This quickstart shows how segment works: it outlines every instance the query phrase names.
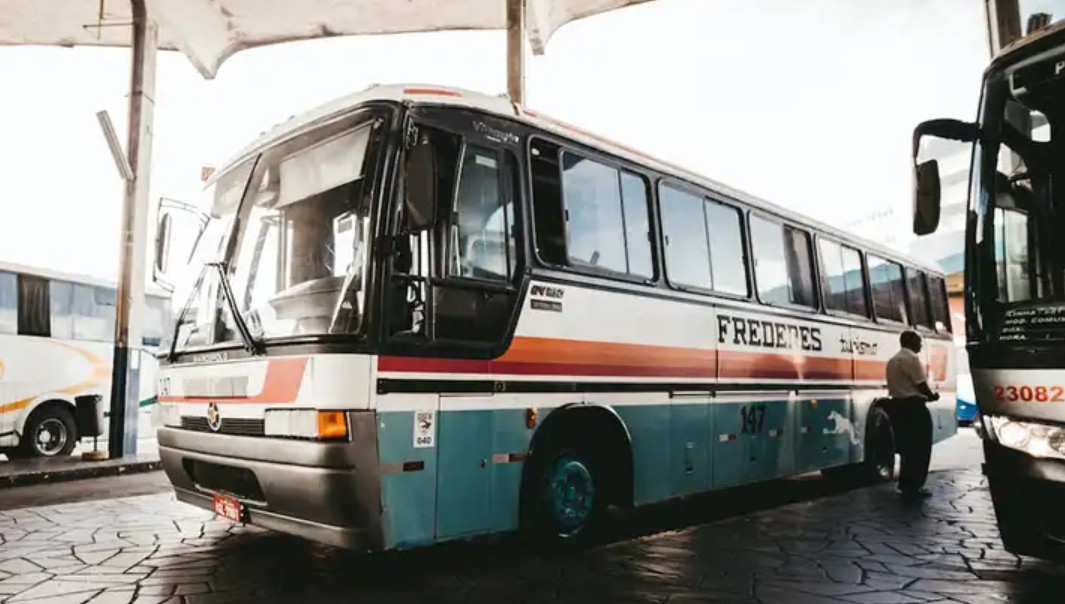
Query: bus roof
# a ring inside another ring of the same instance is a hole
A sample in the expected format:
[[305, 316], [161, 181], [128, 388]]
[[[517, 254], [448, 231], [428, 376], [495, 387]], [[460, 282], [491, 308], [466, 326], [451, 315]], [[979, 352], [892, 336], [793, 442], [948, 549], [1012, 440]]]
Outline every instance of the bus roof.
[[[117, 282], [84, 274], [63, 272], [47, 268], [0, 261], [0, 272], [14, 273], [39, 277], [47, 279], [114, 289], [117, 288]], [[171, 297], [169, 292], [151, 283], [145, 285], [147, 295], [162, 297]]]
[[223, 168], [213, 174], [208, 185], [244, 161], [266, 148], [296, 135], [321, 123], [349, 113], [361, 105], [374, 101], [412, 104], [432, 104], [476, 109], [503, 118], [521, 121], [535, 127], [643, 165], [659, 172], [688, 181], [745, 204], [824, 233], [873, 253], [898, 260], [931, 273], [942, 275], [942, 269], [875, 242], [855, 237], [841, 229], [816, 220], [679, 166], [654, 157], [557, 119], [512, 103], [506, 95], [495, 96], [459, 88], [427, 84], [391, 84], [387, 85], [373, 85], [361, 91], [341, 97], [294, 116], [268, 130], [226, 162]]

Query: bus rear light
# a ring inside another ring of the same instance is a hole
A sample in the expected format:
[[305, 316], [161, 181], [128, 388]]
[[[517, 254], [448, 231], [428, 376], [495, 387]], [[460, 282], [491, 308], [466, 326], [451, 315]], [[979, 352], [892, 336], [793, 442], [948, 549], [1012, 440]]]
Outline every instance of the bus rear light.
[[264, 432], [266, 436], [288, 437], [310, 439], [333, 439], [346, 437], [348, 433], [346, 414], [342, 411], [320, 411], [312, 409], [272, 409], [266, 411], [264, 417]]
[[528, 408], [526, 412], [526, 425], [528, 429], [533, 429], [537, 425], [538, 419], [538, 414], [537, 409], [533, 408]]

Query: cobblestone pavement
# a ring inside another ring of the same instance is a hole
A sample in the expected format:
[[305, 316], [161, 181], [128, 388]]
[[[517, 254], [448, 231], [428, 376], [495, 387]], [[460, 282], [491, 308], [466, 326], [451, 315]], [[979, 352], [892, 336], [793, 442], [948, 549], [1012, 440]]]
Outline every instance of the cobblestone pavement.
[[505, 543], [456, 544], [405, 553], [365, 556], [334, 550], [275, 533], [229, 524], [195, 508], [176, 503], [169, 493], [0, 512], [0, 602], [198, 604], [229, 602], [484, 602], [513, 604], [529, 602], [734, 603], [838, 604], [1060, 602], [1065, 591], [1065, 568], [1014, 557], [1001, 549], [986, 487], [977, 471], [938, 472], [929, 480], [936, 496], [921, 503], [904, 503], [886, 484], [714, 523], [550, 557], [537, 556]]

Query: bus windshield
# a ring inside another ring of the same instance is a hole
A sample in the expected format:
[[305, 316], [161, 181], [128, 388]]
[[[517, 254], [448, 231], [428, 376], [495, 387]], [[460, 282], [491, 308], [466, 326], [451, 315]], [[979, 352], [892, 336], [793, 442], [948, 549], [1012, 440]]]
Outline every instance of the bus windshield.
[[[241, 342], [240, 328], [243, 323], [254, 340], [263, 341], [277, 338], [361, 332], [370, 205], [363, 172], [372, 125], [364, 116], [332, 123], [280, 142], [226, 173], [208, 190], [211, 220], [198, 245], [196, 275], [178, 337], [176, 349]], [[221, 263], [221, 271], [202, 263]], [[239, 322], [233, 317], [232, 305], [238, 310]]]
[[[979, 118], [983, 134], [974, 151], [968, 232], [974, 249], [970, 274], [977, 296], [973, 301], [977, 314], [970, 323], [977, 339], [1065, 339], [1065, 239], [1060, 236], [1065, 223], [1065, 155], [1061, 130], [1065, 122], [1065, 79], [1055, 67], [1060, 58], [1024, 63], [988, 74]], [[1024, 329], [1014, 330], [1015, 317], [1027, 317]], [[1030, 319], [1033, 313], [1048, 315], [1041, 320]]]

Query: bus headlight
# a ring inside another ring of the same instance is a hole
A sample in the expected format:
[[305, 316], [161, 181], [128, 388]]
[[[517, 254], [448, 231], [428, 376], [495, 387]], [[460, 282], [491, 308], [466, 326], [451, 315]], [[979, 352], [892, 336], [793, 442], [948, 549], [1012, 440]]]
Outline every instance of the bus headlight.
[[1043, 424], [1021, 421], [999, 416], [984, 416], [984, 423], [994, 440], [1003, 446], [1024, 452], [1035, 457], [1047, 457], [1065, 459], [1065, 428], [1050, 426]]
[[348, 436], [347, 415], [342, 411], [322, 411], [311, 409], [272, 409], [266, 411], [264, 417], [264, 435], [269, 436], [311, 439], [331, 439], [344, 438]]

